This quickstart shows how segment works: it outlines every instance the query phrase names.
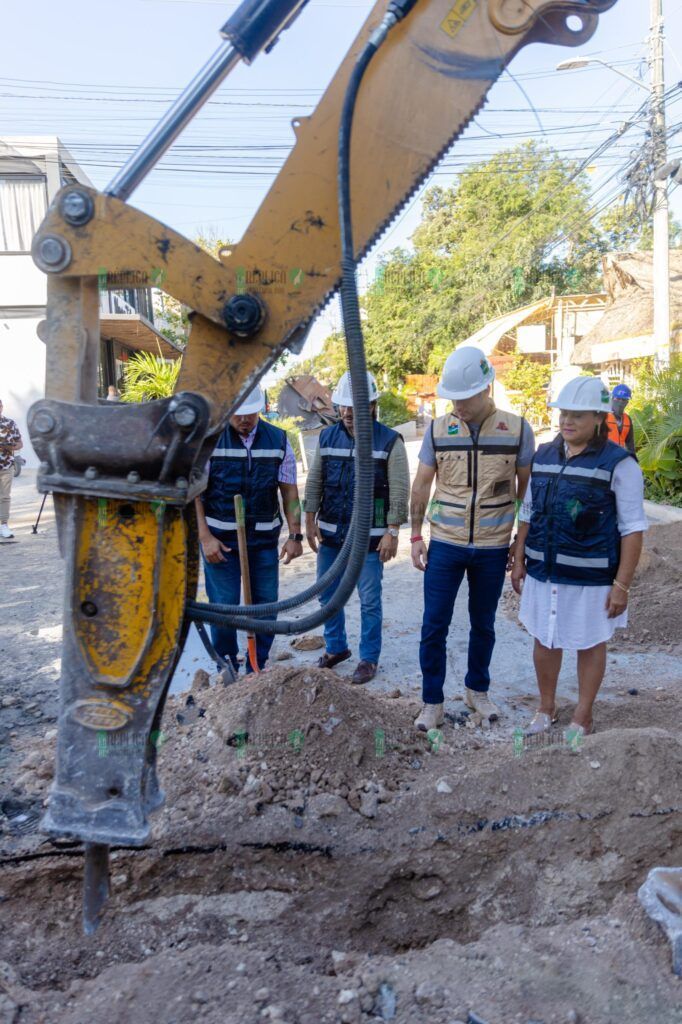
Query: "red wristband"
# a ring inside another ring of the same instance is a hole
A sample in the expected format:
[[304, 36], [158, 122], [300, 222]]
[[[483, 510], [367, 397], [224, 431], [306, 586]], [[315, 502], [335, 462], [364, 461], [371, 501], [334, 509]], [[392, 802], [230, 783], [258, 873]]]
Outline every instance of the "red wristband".
[[423, 537], [420, 535], [416, 535], [418, 536], [413, 536], [410, 538], [410, 542], [413, 543], [418, 542], [423, 540]]

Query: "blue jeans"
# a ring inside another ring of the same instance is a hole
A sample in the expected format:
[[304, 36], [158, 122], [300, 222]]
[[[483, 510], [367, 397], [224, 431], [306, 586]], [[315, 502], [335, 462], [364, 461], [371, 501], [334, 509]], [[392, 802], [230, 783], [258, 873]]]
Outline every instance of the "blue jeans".
[[[236, 604], [240, 603], [241, 577], [238, 551], [234, 549], [224, 554], [225, 562], [209, 563], [204, 559], [205, 585], [209, 601], [224, 604]], [[248, 549], [248, 556], [253, 603], [262, 604], [276, 601], [278, 597], [278, 575], [279, 571], [278, 548], [274, 547]], [[237, 671], [238, 640], [236, 630], [211, 626], [212, 643], [219, 655], [230, 660]], [[274, 636], [258, 633], [256, 637], [256, 645], [258, 666], [262, 669], [266, 664], [273, 641]], [[246, 673], [253, 671], [246, 657]]]
[[442, 703], [446, 669], [446, 642], [459, 587], [466, 571], [469, 587], [469, 606], [470, 627], [468, 657], [468, 669], [465, 679], [465, 687], [482, 692], [488, 691], [490, 683], [489, 667], [495, 642], [495, 616], [505, 577], [508, 549], [490, 549], [454, 545], [433, 539], [429, 546], [427, 566], [424, 577], [424, 612], [420, 648], [420, 662], [423, 678], [423, 702], [430, 704]]
[[[378, 552], [369, 552], [366, 558], [358, 581], [357, 588], [361, 606], [361, 624], [360, 659], [378, 665], [381, 650], [382, 610], [382, 588], [383, 564], [379, 558]], [[345, 625], [345, 615], [343, 608], [324, 623], [324, 633], [326, 652], [332, 655], [344, 652], [348, 647]], [[321, 543], [318, 554], [317, 567], [318, 579], [329, 569], [336, 559], [340, 549]], [[337, 588], [340, 577], [321, 594], [320, 601], [323, 606], [328, 602]]]

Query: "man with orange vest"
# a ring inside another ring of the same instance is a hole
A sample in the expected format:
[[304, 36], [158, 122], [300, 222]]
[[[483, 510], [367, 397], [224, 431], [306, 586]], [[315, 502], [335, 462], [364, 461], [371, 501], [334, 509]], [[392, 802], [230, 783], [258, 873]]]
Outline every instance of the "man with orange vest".
[[614, 388], [611, 398], [611, 412], [607, 414], [606, 421], [609, 433], [609, 439], [615, 443], [635, 454], [634, 430], [632, 421], [625, 411], [627, 405], [632, 396], [631, 388], [624, 384], [619, 384]]

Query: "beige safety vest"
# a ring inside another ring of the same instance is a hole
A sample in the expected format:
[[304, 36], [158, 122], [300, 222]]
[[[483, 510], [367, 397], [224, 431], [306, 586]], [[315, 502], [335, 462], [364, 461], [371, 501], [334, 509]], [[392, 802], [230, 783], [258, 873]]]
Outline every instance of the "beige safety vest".
[[516, 484], [516, 462], [521, 440], [523, 418], [512, 413], [498, 410], [492, 404], [492, 411], [482, 424], [475, 444], [467, 425], [452, 412], [433, 420], [431, 427], [433, 444], [437, 463], [436, 489], [429, 511], [432, 538], [462, 545], [472, 544], [482, 547], [501, 547], [509, 544], [515, 516]]

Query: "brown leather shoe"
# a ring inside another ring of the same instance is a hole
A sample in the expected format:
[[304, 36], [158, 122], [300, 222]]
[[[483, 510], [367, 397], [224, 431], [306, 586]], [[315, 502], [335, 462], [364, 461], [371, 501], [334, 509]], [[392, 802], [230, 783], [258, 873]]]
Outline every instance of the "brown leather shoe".
[[365, 684], [374, 678], [376, 674], [378, 665], [367, 661], [361, 660], [358, 664], [351, 678], [351, 682], [354, 684]]
[[326, 653], [319, 658], [317, 663], [317, 667], [330, 669], [351, 657], [352, 652], [348, 649], [337, 654], [332, 654]]

